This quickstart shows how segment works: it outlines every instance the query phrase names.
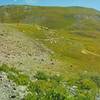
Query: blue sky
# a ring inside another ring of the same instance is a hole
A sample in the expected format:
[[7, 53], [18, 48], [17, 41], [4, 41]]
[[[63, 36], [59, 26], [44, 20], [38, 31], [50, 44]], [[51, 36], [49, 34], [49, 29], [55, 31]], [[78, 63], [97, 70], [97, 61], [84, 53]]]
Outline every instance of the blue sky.
[[4, 5], [7, 4], [5, 5], [12, 4], [21, 4], [32, 5], [47, 6], [79, 6], [93, 8], [100, 10], [100, 0], [0, 0], [0, 5]]

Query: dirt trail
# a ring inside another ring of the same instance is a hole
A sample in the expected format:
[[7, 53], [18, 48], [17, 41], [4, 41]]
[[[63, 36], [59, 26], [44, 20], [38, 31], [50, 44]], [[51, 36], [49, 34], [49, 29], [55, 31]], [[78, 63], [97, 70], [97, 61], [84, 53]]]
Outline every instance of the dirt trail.
[[88, 54], [93, 55], [99, 57], [100, 57], [100, 55], [95, 53], [85, 49], [80, 52], [87, 55]]

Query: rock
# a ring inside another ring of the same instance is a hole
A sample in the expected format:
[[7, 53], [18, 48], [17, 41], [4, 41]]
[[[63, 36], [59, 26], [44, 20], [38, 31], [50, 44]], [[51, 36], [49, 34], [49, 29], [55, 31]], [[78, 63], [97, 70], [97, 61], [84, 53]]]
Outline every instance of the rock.
[[0, 75], [1, 79], [7, 79], [7, 76], [5, 72], [0, 72]]
[[4, 34], [0, 34], [0, 36], [4, 36]]
[[32, 56], [32, 54], [30, 53], [27, 54], [30, 56]]
[[27, 87], [25, 86], [17, 86], [13, 81], [8, 79], [7, 76], [8, 75], [4, 72], [0, 72], [0, 76], [2, 77], [2, 82], [0, 82], [0, 100], [22, 100], [26, 94], [27, 92]]
[[54, 62], [51, 62], [52, 65], [54, 65]]
[[70, 67], [73, 67], [73, 65], [70, 65]]
[[15, 86], [13, 89], [14, 90], [16, 90]]
[[100, 95], [98, 93], [95, 98], [95, 100], [100, 100]]
[[69, 88], [70, 93], [75, 96], [76, 94], [77, 96], [77, 86], [73, 86]]
[[10, 98], [17, 98], [15, 97], [17, 96], [14, 95], [10, 96]]
[[2, 78], [1, 74], [0, 76], [0, 80]]
[[41, 61], [44, 61], [44, 59], [41, 59]]
[[27, 87], [25, 86], [19, 86], [18, 85], [17, 90], [21, 99], [25, 98], [24, 97], [27, 93], [26, 89], [27, 91]]

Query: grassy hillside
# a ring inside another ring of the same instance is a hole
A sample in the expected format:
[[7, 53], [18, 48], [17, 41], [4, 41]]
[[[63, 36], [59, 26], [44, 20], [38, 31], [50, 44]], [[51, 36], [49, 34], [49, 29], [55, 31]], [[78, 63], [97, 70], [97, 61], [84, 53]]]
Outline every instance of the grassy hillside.
[[99, 31], [100, 23], [99, 25], [100, 17], [100, 12], [93, 9], [78, 7], [68, 7], [64, 8], [58, 7], [40, 7], [24, 6], [1, 6], [0, 9], [0, 22], [11, 23], [27, 23], [31, 24], [35, 23], [41, 25], [46, 26], [50, 28], [59, 29], [59, 28], [62, 29], [62, 28], [65, 29], [71, 30], [71, 31], [75, 29], [77, 30], [81, 30], [82, 29], [91, 31], [92, 30]]
[[[15, 26], [12, 26], [18, 29], [18, 30], [23, 32], [27, 35], [26, 36], [32, 37], [31, 38], [36, 40], [44, 44], [47, 48], [51, 49], [51, 50], [55, 53], [51, 55], [57, 58], [55, 59], [60, 59], [62, 61], [66, 63], [66, 62], [76, 66], [83, 66], [83, 68], [87, 66], [91, 66], [91, 70], [94, 71], [94, 66], [97, 67], [95, 70], [99, 71], [99, 66], [100, 54], [99, 49], [100, 51], [99, 44], [99, 31], [97, 34], [98, 37], [92, 36], [92, 34], [89, 34], [90, 36], [85, 35], [84, 33], [78, 34], [71, 33], [68, 31], [61, 31], [50, 29], [46, 30], [45, 27], [42, 27], [38, 25], [19, 24], [17, 26], [15, 23]], [[89, 70], [90, 72], [90, 67]], [[88, 59], [88, 63], [87, 61]], [[81, 35], [82, 34], [84, 35]], [[87, 68], [88, 70], [88, 67]]]
[[[0, 60], [0, 64], [6, 64], [9, 66], [16, 67], [16, 70], [9, 69], [9, 67], [3, 65], [0, 70], [7, 73], [9, 79], [14, 81], [18, 85], [26, 85], [28, 89], [29, 94], [25, 96], [25, 100], [93, 100], [99, 96], [96, 95], [100, 95], [99, 91], [100, 85], [100, 46], [100, 12], [90, 8], [76, 7], [65, 7], [67, 8], [59, 7], [44, 7], [22, 6], [0, 6]], [[20, 71], [23, 73], [21, 77]], [[9, 73], [15, 73], [15, 75]], [[16, 76], [20, 76], [19, 78]], [[9, 75], [10, 74], [10, 78]]]

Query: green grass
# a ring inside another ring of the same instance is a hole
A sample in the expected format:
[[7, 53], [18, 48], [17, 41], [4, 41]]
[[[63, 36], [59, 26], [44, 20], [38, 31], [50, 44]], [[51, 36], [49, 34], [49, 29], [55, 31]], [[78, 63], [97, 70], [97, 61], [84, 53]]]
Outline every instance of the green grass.
[[29, 77], [26, 75], [20, 72], [20, 71], [13, 67], [9, 67], [5, 64], [4, 63], [1, 67], [0, 65], [0, 71], [2, 71], [8, 73], [8, 77], [9, 79], [14, 81], [17, 85], [27, 85], [29, 81]]
[[[37, 81], [33, 82], [31, 82], [29, 86], [29, 90], [32, 92], [26, 96], [26, 100], [30, 100], [28, 99], [33, 100], [31, 99], [38, 100], [36, 99], [43, 100], [60, 100], [58, 99], [63, 100], [94, 100], [95, 95], [97, 91], [97, 88], [99, 87], [97, 87], [95, 82], [90, 79], [89, 77], [87, 78], [83, 76], [82, 78], [80, 75], [79, 79], [76, 79], [72, 80], [74, 79], [65, 80], [64, 78], [60, 78], [58, 76], [58, 78], [57, 77], [48, 75], [46, 76], [46, 73], [42, 72], [41, 76], [42, 74], [44, 77], [44, 73], [46, 78], [47, 76], [48, 78], [48, 80], [43, 79], [42, 77], [42, 80], [40, 74], [37, 79], [36, 77]], [[72, 88], [70, 87], [75, 86], [79, 87], [74, 91], [76, 91], [75, 94], [67, 88]], [[58, 79], [59, 78], [59, 79], [59, 82]], [[37, 74], [36, 75], [37, 77]]]
[[[67, 79], [67, 80], [62, 76], [61, 75], [57, 76], [55, 73], [55, 75], [51, 75], [44, 72], [38, 71], [35, 75], [33, 80], [29, 80], [31, 79], [27, 76], [28, 75], [22, 74], [19, 73], [21, 72], [16, 69], [9, 67], [8, 66], [4, 64], [5, 65], [0, 66], [0, 71], [6, 72], [9, 79], [14, 81], [17, 85], [23, 85], [27, 86], [28, 90], [27, 88], [28, 93], [25, 97], [24, 99], [27, 100], [57, 100], [61, 99], [59, 100], [94, 100], [94, 98], [98, 92], [98, 90], [100, 86], [98, 85], [98, 81], [100, 77], [100, 76], [96, 75], [96, 77], [93, 77], [87, 74], [82, 75], [81, 73], [78, 77], [77, 79], [77, 77], [73, 79]], [[74, 86], [75, 86], [74, 90], [72, 90], [70, 89]], [[15, 76], [12, 75], [16, 74], [15, 75]], [[12, 73], [14, 74], [11, 74]]]
[[[36, 40], [38, 39], [38, 43], [39, 42], [43, 44], [48, 48], [52, 50], [55, 53], [51, 56], [54, 58], [62, 62], [66, 65], [64, 68], [70, 65], [73, 65], [74, 68], [74, 66], [78, 69], [73, 69], [78, 71], [83, 70], [100, 72], [99, 68], [100, 62], [99, 64], [100, 57], [89, 54], [82, 54], [82, 50], [86, 49], [90, 51], [99, 55], [100, 55], [99, 49], [100, 51], [99, 44], [99, 40], [100, 42], [99, 37], [100, 36], [99, 34], [97, 38], [89, 36], [82, 35], [73, 33], [70, 33], [70, 31], [58, 31], [56, 30], [53, 34], [52, 32], [55, 30], [49, 29], [47, 30], [42, 28], [41, 27], [42, 26], [38, 26], [39, 27], [42, 29], [38, 30], [37, 26], [36, 25], [21, 24], [15, 25], [17, 24], [12, 24], [11, 26], [18, 29], [20, 31], [24, 32], [26, 36], [31, 37], [31, 39]], [[46, 40], [44, 39], [50, 39], [48, 38], [52, 39], [52, 38], [54, 39], [52, 43], [51, 44], [51, 40], [44, 41]], [[49, 33], [50, 31], [51, 33]], [[49, 34], [49, 38], [48, 36]], [[56, 40], [56, 44], [55, 42]], [[66, 70], [68, 70], [67, 68]], [[56, 39], [57, 38], [59, 39]]]

